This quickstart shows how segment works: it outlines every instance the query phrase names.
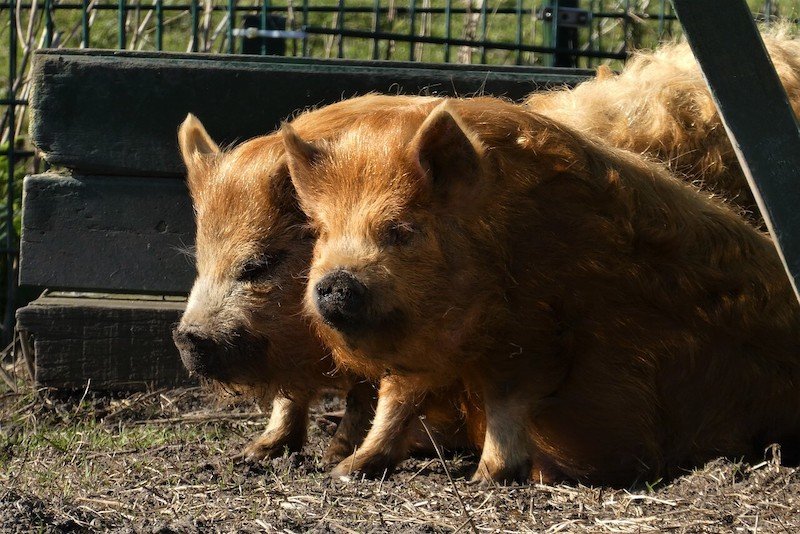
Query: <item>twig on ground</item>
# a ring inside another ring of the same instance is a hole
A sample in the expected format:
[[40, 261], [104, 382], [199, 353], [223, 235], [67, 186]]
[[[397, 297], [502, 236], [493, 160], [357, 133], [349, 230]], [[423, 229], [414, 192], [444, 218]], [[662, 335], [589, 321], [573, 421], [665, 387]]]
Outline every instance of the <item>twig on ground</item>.
[[407, 482], [411, 482], [412, 481], [434, 462], [436, 461], [435, 457], [434, 459], [431, 459], [427, 462], [409, 478]]
[[187, 422], [185, 423], [208, 422], [229, 421], [236, 420], [240, 421], [245, 420], [258, 420], [264, 417], [262, 413], [254, 413], [233, 414], [229, 413], [207, 414], [187, 414], [183, 416], [167, 418], [153, 419], [147, 419], [133, 422], [133, 424], [139, 425], [158, 424], [169, 424]]
[[419, 420], [428, 436], [435, 451], [442, 465], [446, 475], [450, 483], [467, 519], [467, 521], [471, 527], [473, 532], [477, 533], [478, 531], [470, 513], [466, 506], [456, 485], [453, 480], [439, 447], [425, 422], [425, 416], [419, 416]]
[[15, 344], [15, 338], [0, 354], [0, 376], [6, 384], [14, 393], [18, 392], [17, 384], [13, 377], [4, 369], [3, 364], [5, 360], [9, 353], [13, 353]]
[[17, 334], [20, 344], [20, 346], [29, 376], [32, 384], [35, 384], [35, 368], [34, 353], [33, 349], [30, 345], [29, 332], [22, 330], [18, 330], [16, 336]]
[[75, 414], [77, 415], [88, 393], [90, 386], [91, 382], [91, 378], [88, 378], [87, 381], [86, 386], [82, 395], [78, 403], [76, 404], [75, 409]]
[[141, 405], [151, 399], [159, 396], [169, 390], [166, 388], [162, 388], [151, 392], [133, 395], [128, 401], [123, 403], [120, 407], [109, 413], [103, 417], [103, 422], [106, 423], [114, 422], [120, 415], [132, 410], [136, 407]]

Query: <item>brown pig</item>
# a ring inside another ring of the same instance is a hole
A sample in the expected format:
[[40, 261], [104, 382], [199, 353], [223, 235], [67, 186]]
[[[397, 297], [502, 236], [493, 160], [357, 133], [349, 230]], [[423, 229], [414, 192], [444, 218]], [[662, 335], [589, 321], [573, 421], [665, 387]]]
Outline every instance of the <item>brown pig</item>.
[[624, 485], [670, 475], [718, 456], [753, 457], [775, 440], [791, 449], [800, 434], [800, 311], [772, 242], [724, 205], [635, 154], [612, 148], [554, 121], [501, 100], [480, 98], [411, 102], [355, 124], [333, 140], [315, 143], [287, 124], [283, 130], [289, 166], [301, 204], [318, 235], [306, 291], [306, 308], [337, 361], [357, 374], [382, 381], [374, 424], [359, 450], [336, 468], [335, 475], [355, 471], [378, 476], [401, 460], [405, 433], [424, 397], [461, 382], [482, 408], [469, 415], [468, 427], [482, 435], [482, 454], [475, 480], [571, 480]]
[[283, 158], [283, 148], [276, 136], [256, 138], [228, 152], [221, 151], [195, 117], [189, 115], [179, 130], [179, 140], [197, 220], [196, 251], [197, 276], [183, 318], [173, 334], [185, 367], [191, 372], [257, 399], [265, 410], [272, 405], [268, 426], [263, 434], [244, 449], [243, 458], [253, 461], [280, 455], [286, 450], [299, 451], [305, 443], [309, 405], [323, 390], [351, 391], [345, 418], [325, 455], [332, 462], [350, 454], [363, 436], [363, 429], [372, 415], [372, 386], [336, 369], [335, 364], [299, 315], [305, 272], [309, 264], [312, 239], [304, 227], [305, 218], [297, 208]]
[[[597, 135], [614, 146], [639, 152], [665, 164], [682, 177], [718, 195], [746, 211], [755, 223], [763, 224], [753, 197], [696, 60], [687, 43], [664, 45], [651, 52], [639, 52], [629, 61], [618, 75], [613, 75], [607, 67], [601, 67], [596, 78], [571, 89], [533, 93], [525, 103], [532, 109], [588, 134]], [[764, 33], [764, 41], [790, 102], [796, 113], [800, 111], [800, 40], [787, 37], [785, 26]]]
[[[354, 451], [366, 434], [374, 410], [375, 384], [338, 368], [302, 315], [302, 299], [313, 243], [304, 215], [299, 209], [289, 176], [280, 135], [258, 137], [227, 151], [221, 150], [194, 116], [189, 115], [179, 129], [179, 146], [188, 171], [187, 179], [197, 219], [196, 252], [197, 275], [184, 315], [173, 336], [188, 371], [256, 399], [266, 411], [271, 402], [271, 415], [265, 432], [243, 450], [243, 458], [254, 461], [301, 449], [306, 439], [309, 404], [324, 391], [347, 393], [347, 409], [323, 460], [336, 463]], [[306, 114], [296, 122], [297, 129], [314, 140], [333, 135], [357, 121], [381, 113], [381, 104], [372, 104], [367, 111], [362, 103], [351, 101]], [[459, 449], [465, 444], [457, 394], [454, 399], [442, 398], [439, 405], [430, 409], [430, 424], [445, 445]], [[429, 453], [430, 440], [417, 429], [414, 449]], [[383, 105], [397, 105], [397, 101], [389, 99]]]

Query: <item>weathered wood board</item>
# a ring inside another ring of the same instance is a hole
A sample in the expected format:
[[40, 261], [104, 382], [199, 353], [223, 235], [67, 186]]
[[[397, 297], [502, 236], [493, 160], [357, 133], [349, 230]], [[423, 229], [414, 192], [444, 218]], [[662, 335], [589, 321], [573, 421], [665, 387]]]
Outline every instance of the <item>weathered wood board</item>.
[[17, 311], [18, 328], [34, 335], [35, 379], [38, 386], [72, 390], [85, 389], [88, 385], [93, 390], [141, 390], [160, 387], [169, 387], [194, 383], [187, 375], [171, 337], [172, 326], [178, 322], [186, 303], [173, 301], [103, 299], [58, 297], [43, 297]]
[[797, 294], [800, 281], [800, 130], [787, 96], [771, 62], [747, 4], [744, 0], [672, 0], [690, 45], [698, 60], [760, 210], [773, 237]]
[[216, 141], [227, 144], [270, 132], [295, 111], [370, 92], [416, 94], [468, 95], [482, 93], [518, 99], [541, 87], [577, 83], [592, 73], [584, 70], [406, 63], [333, 60], [326, 61], [291, 58], [82, 51], [37, 51], [32, 69], [33, 93], [30, 102], [32, 140], [51, 164], [77, 170], [81, 173], [138, 176], [180, 176], [183, 172], [177, 150], [176, 129], [188, 112], [198, 115]]
[[166, 178], [95, 177], [67, 177], [56, 175], [33, 175], [24, 180], [22, 226], [20, 250], [20, 284], [60, 289], [96, 290], [106, 292], [147, 292], [163, 294], [188, 293], [195, 275], [193, 259], [187, 252], [194, 242], [195, 226], [191, 202], [184, 181]]

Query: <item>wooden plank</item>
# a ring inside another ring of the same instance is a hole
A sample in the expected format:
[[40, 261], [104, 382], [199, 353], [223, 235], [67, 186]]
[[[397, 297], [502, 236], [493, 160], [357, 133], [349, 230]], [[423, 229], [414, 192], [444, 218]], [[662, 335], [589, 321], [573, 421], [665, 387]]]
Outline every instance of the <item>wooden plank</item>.
[[760, 37], [747, 3], [743, 0], [672, 0], [690, 45], [700, 64], [725, 126], [767, 226], [774, 239], [797, 296], [800, 277], [800, 168], [800, 130], [787, 97]]
[[25, 178], [23, 189], [23, 209], [20, 251], [20, 284], [59, 289], [69, 289], [176, 294], [188, 292], [195, 276], [194, 264], [184, 251], [193, 244], [195, 229], [191, 202], [184, 182], [168, 178], [92, 177], [67, 177], [55, 175], [36, 175]]
[[369, 92], [421, 94], [426, 93], [469, 95], [482, 92], [518, 99], [543, 86], [576, 83], [591, 74], [587, 71], [540, 68], [438, 65], [410, 63], [303, 60], [295, 58], [195, 55], [161, 53], [48, 51], [36, 53], [32, 73], [33, 80], [31, 138], [51, 164], [76, 169], [77, 173], [146, 176], [180, 176], [183, 172], [176, 145], [176, 129], [188, 111], [198, 115], [215, 139], [224, 144], [267, 133], [298, 109], [330, 103]]
[[34, 336], [35, 378], [38, 386], [77, 390], [84, 389], [89, 381], [92, 390], [133, 391], [156, 387], [171, 387], [193, 383], [185, 371], [171, 337], [172, 326], [179, 321], [185, 302], [49, 297], [43, 297], [17, 311], [18, 327]]

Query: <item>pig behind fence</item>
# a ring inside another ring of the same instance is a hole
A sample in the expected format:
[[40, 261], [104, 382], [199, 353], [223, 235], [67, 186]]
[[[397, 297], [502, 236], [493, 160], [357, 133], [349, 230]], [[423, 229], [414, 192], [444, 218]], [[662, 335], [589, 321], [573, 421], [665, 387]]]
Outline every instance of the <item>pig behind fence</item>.
[[[598, 136], [611, 145], [644, 154], [666, 165], [679, 176], [719, 195], [742, 209], [753, 222], [764, 226], [751, 192], [697, 63], [687, 43], [662, 46], [651, 52], [641, 52], [633, 56], [617, 76], [606, 67], [601, 67], [595, 79], [580, 84], [575, 88], [531, 94], [525, 103], [528, 107], [585, 133]], [[765, 44], [795, 113], [800, 112], [800, 40], [788, 36], [786, 27], [778, 26], [763, 35]]]

